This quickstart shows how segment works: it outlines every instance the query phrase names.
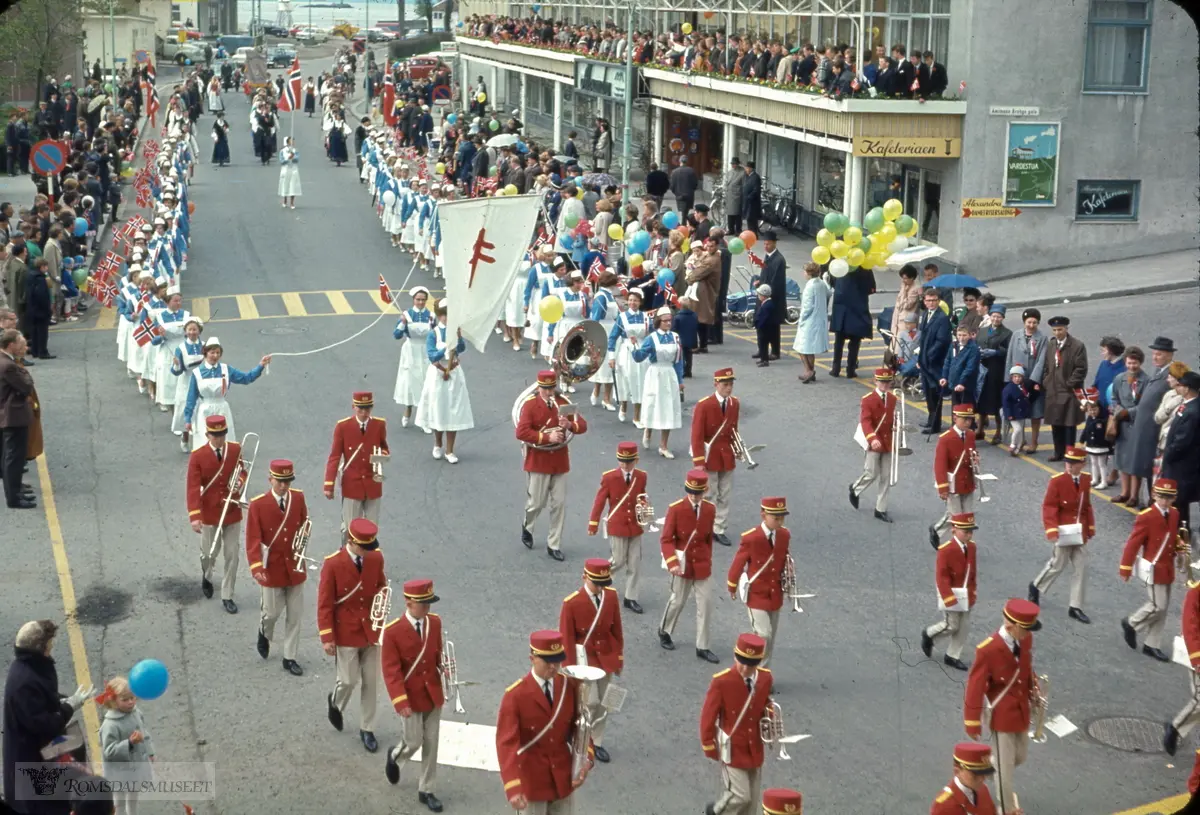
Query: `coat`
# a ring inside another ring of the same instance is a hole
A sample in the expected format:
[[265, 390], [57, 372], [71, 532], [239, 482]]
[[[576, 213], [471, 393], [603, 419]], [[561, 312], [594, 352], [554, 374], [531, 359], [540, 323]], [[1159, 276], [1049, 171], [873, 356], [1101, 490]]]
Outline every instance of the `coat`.
[[339, 421], [334, 428], [331, 450], [326, 462], [324, 484], [325, 488], [332, 488], [340, 473], [341, 494], [344, 499], [359, 500], [378, 499], [382, 497], [382, 483], [374, 480], [371, 456], [375, 447], [381, 448], [384, 453], [390, 454], [386, 433], [386, 420], [376, 416], [369, 416], [365, 434], [356, 416], [350, 416]]
[[1014, 334], [1010, 342], [1004, 370], [1009, 370], [1015, 364], [1021, 364], [1025, 372], [1024, 384], [1030, 395], [1031, 405], [1031, 419], [1042, 419], [1044, 412], [1044, 400], [1039, 389], [1044, 377], [1048, 338], [1039, 330], [1029, 336], [1022, 330]]
[[[107, 709], [100, 727], [99, 736], [104, 762], [105, 777], [111, 781], [122, 783], [149, 781], [154, 778], [148, 761], [157, 754], [144, 722], [141, 711], [136, 707], [128, 713], [115, 709]], [[140, 731], [144, 738], [136, 745], [130, 743], [129, 738], [136, 731]]]
[[739, 430], [740, 402], [732, 395], [726, 398], [724, 411], [716, 394], [709, 394], [698, 401], [694, 407], [690, 435], [690, 449], [694, 466], [713, 472], [728, 472], [737, 468], [732, 443], [733, 434]]
[[721, 275], [721, 258], [719, 254], [703, 252], [699, 255], [693, 270], [686, 275], [687, 284], [697, 283], [697, 303], [695, 307], [698, 323], [710, 325], [716, 322], [716, 305], [718, 297]]
[[26, 308], [26, 281], [29, 273], [29, 269], [24, 261], [11, 254], [5, 266], [5, 276], [4, 285], [7, 293], [9, 306], [20, 318], [24, 319]]
[[32, 461], [39, 457], [44, 451], [44, 436], [42, 427], [40, 402], [35, 387], [29, 396], [32, 404], [33, 418], [28, 430], [26, 453], [25, 457], [26, 461]]
[[496, 726], [496, 748], [502, 782], [509, 800], [520, 795], [533, 802], [561, 800], [571, 795], [572, 765], [571, 743], [575, 730], [577, 703], [575, 685], [562, 675], [555, 675], [551, 681], [553, 704], [547, 699], [540, 683], [535, 680], [529, 671], [507, 688], [502, 699]]
[[901, 286], [897, 294], [894, 306], [889, 330], [894, 337], [901, 331], [900, 319], [903, 314], [908, 313], [918, 314], [922, 309], [921, 296], [922, 290], [915, 278], [910, 280], [901, 277]]
[[384, 557], [377, 549], [363, 553], [360, 572], [347, 546], [323, 558], [318, 587], [317, 617], [319, 638], [322, 644], [331, 643], [338, 647], [361, 648], [378, 644], [382, 634], [373, 630], [370, 615], [375, 596], [387, 583], [384, 571]]
[[787, 301], [786, 291], [787, 287], [787, 269], [786, 260], [778, 249], [765, 257], [760, 277], [760, 284], [765, 284], [771, 286], [771, 295], [770, 299], [773, 304], [772, 324], [781, 325], [786, 315]]
[[869, 296], [875, 288], [874, 273], [866, 269], [861, 269], [853, 273], [835, 279], [833, 307], [830, 327], [834, 332], [848, 337], [869, 339], [873, 336], [869, 300]]
[[29, 372], [6, 353], [0, 351], [0, 428], [29, 427], [34, 421], [34, 386], [32, 377]]
[[947, 383], [943, 389], [946, 395], [951, 395], [959, 384], [965, 387], [963, 401], [969, 402], [973, 401], [980, 360], [979, 346], [973, 341], [969, 340], [963, 345], [954, 344], [944, 360], [941, 376]]
[[[560, 474], [570, 472], [569, 448], [565, 445], [554, 450], [540, 450], [535, 446], [549, 444], [549, 432], [559, 427], [559, 407], [570, 402], [562, 394], [555, 397], [553, 407], [549, 407], [537, 392], [529, 396], [521, 407], [515, 437], [524, 444], [524, 471], [547, 474]], [[570, 415], [570, 430], [577, 435], [587, 432], [587, 422], [578, 412]]]
[[284, 588], [305, 583], [307, 575], [307, 564], [302, 562], [298, 571], [292, 552], [292, 545], [296, 535], [309, 516], [303, 492], [297, 489], [289, 489], [285, 499], [286, 513], [280, 509], [277, 497], [272, 490], [256, 496], [250, 501], [246, 523], [245, 549], [250, 572], [260, 585], [273, 588]]
[[630, 484], [626, 484], [624, 474], [618, 467], [605, 472], [602, 476], [589, 518], [589, 531], [600, 529], [603, 510], [607, 504], [608, 512], [606, 519], [606, 534], [610, 536], [633, 538], [642, 536], [643, 529], [636, 519], [637, 497], [647, 491], [647, 473], [635, 467], [631, 474]]
[[442, 622], [438, 614], [428, 613], [422, 625], [423, 637], [419, 636], [405, 613], [386, 624], [381, 643], [381, 668], [390, 703], [397, 712], [406, 707], [415, 713], [427, 713], [444, 705], [444, 690], [441, 677], [443, 646]]
[[1196, 453], [1200, 444], [1200, 400], [1194, 399], [1180, 406], [1170, 426], [1162, 455], [1162, 475], [1176, 481], [1178, 490], [1176, 504], [1182, 506], [1200, 499], [1200, 456]]
[[578, 590], [565, 598], [560, 609], [559, 629], [563, 637], [566, 654], [565, 665], [578, 665], [576, 646], [582, 646], [589, 666], [602, 668], [606, 673], [619, 675], [623, 669], [623, 632], [621, 614], [621, 599], [614, 588], [610, 587], [599, 588], [600, 608], [595, 605], [596, 601], [586, 591]]
[[985, 371], [982, 387], [976, 398], [977, 413], [988, 415], [997, 415], [1001, 406], [1001, 394], [1008, 380], [1008, 368], [1004, 367], [1012, 337], [1012, 331], [1006, 327], [995, 328], [987, 326], [976, 337], [980, 351], [980, 362]]
[[45, 273], [37, 270], [32, 270], [27, 274], [26, 285], [27, 302], [25, 314], [29, 321], [38, 323], [49, 322], [53, 313], [52, 304], [52, 297], [49, 286], [49, 282]]
[[935, 584], [942, 603], [948, 608], [955, 606], [959, 603], [952, 589], [967, 588], [967, 607], [969, 611], [976, 607], [977, 591], [977, 549], [975, 541], [968, 541], [964, 548], [957, 538], [952, 538], [938, 547], [935, 566]]
[[1153, 473], [1154, 460], [1157, 452], [1158, 426], [1154, 419], [1154, 414], [1163, 398], [1169, 390], [1167, 379], [1167, 366], [1165, 365], [1149, 377], [1138, 407], [1137, 413], [1132, 423], [1123, 427], [1123, 432], [1131, 431], [1133, 446], [1130, 473], [1141, 478], [1150, 478]]
[[742, 211], [743, 185], [746, 175], [740, 167], [736, 167], [727, 171], [724, 181], [725, 197], [725, 207], [728, 213], [740, 217]]
[[731, 758], [729, 766], [741, 769], [761, 768], [764, 761], [764, 748], [759, 725], [770, 700], [773, 677], [769, 669], [758, 667], [756, 671], [752, 696], [743, 678], [734, 669], [726, 669], [714, 674], [703, 703], [700, 720], [700, 734], [703, 752], [706, 757], [720, 762], [720, 753], [717, 736], [718, 729], [730, 737]]
[[1139, 556], [1154, 564], [1153, 581], [1155, 585], [1169, 585], [1175, 582], [1175, 556], [1177, 549], [1183, 542], [1178, 536], [1179, 524], [1179, 510], [1172, 506], [1165, 517], [1156, 504], [1139, 513], [1128, 538], [1124, 545], [1118, 572], [1123, 576], [1135, 574], [1134, 563]]
[[998, 631], [979, 644], [968, 676], [964, 699], [964, 724], [967, 735], [980, 735], [985, 698], [996, 704], [991, 713], [990, 729], [994, 732], [1023, 733], [1030, 727], [1031, 704], [1034, 686], [1033, 655], [1033, 635], [1028, 635], [1020, 644], [1020, 657], [1016, 656]]
[[[743, 182], [742, 191], [741, 213], [744, 219], [753, 224], [761, 219], [762, 207], [761, 195], [762, 189], [762, 183], [761, 178], [755, 170], [747, 174]], [[732, 209], [732, 202], [728, 205]]]
[[713, 503], [703, 499], [698, 518], [689, 499], [678, 499], [669, 506], [660, 538], [662, 556], [668, 567], [678, 563], [680, 551], [684, 554], [684, 567], [683, 578], [691, 580], [702, 580], [711, 576], [712, 564], [712, 537], [716, 511]]
[[1068, 335], [1059, 353], [1057, 341], [1052, 338], [1046, 355], [1046, 374], [1043, 384], [1045, 392], [1045, 421], [1052, 426], [1075, 426], [1082, 421], [1083, 413], [1075, 393], [1076, 389], [1084, 387], [1088, 368], [1086, 348], [1080, 340]]
[[[1137, 447], [1135, 425], [1135, 421], [1141, 410], [1141, 403], [1146, 394], [1150, 378], [1145, 370], [1139, 370], [1135, 375], [1126, 371], [1112, 382], [1112, 395], [1110, 403], [1110, 414], [1118, 418], [1118, 433], [1114, 447], [1115, 455], [1113, 466], [1121, 473], [1132, 473], [1135, 466], [1135, 451]], [[1150, 408], [1149, 413], [1154, 414], [1154, 410]], [[1157, 450], [1157, 432], [1155, 446]]]
[[746, 604], [748, 609], [778, 611], [782, 608], [784, 597], [782, 586], [782, 575], [789, 555], [790, 531], [782, 527], [774, 532], [773, 545], [760, 524], [744, 532], [727, 574], [727, 588], [731, 593], [737, 590], [741, 574], [745, 573], [750, 581]]
[[47, 806], [32, 810], [28, 801], [16, 800], [16, 764], [43, 762], [40, 750], [64, 732], [74, 712], [58, 692], [58, 679], [54, 660], [40, 652], [16, 648], [14, 660], [10, 666], [5, 687], [3, 721], [3, 768], [5, 797], [14, 811], [21, 813], [68, 813], [69, 805], [57, 810]]
[[828, 306], [831, 290], [827, 283], [819, 276], [808, 280], [804, 287], [801, 298], [800, 317], [793, 349], [800, 354], [815, 355], [826, 353], [829, 349], [829, 319]]
[[[223, 507], [230, 492], [229, 482], [241, 454], [240, 444], [234, 442], [227, 442], [219, 462], [211, 444], [206, 444], [190, 452], [186, 481], [186, 501], [189, 514], [189, 521], [200, 520], [202, 525], [215, 526], [221, 521]], [[229, 507], [224, 516], [224, 525], [228, 526], [242, 522], [242, 510], [237, 500], [229, 501]]]
[[1091, 502], [1091, 474], [1082, 472], [1079, 477], [1079, 486], [1075, 485], [1073, 478], [1065, 472], [1060, 472], [1050, 478], [1042, 505], [1042, 521], [1045, 532], [1049, 540], [1057, 540], [1060, 526], [1078, 523], [1082, 525], [1082, 536], [1084, 543], [1094, 537], [1096, 532], [1094, 511]]

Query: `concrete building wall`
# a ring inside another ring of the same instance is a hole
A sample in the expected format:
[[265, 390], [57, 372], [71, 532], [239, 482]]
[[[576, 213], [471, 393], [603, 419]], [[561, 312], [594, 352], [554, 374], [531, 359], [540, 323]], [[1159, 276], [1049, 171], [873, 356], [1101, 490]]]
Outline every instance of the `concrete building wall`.
[[124, 63], [117, 63], [118, 68], [123, 64], [128, 68], [133, 64], [133, 53], [140, 49], [153, 54], [155, 49], [156, 23], [153, 17], [133, 16], [114, 16], [111, 21], [107, 15], [89, 15], [84, 18], [87, 58], [93, 62], [98, 58], [105, 67], [114, 66], [114, 57], [125, 59]]

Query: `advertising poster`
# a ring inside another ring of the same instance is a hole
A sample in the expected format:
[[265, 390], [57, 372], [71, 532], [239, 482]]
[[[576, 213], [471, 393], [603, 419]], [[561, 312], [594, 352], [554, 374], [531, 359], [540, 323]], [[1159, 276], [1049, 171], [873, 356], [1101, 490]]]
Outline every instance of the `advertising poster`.
[[1060, 126], [1058, 122], [1045, 123], [1009, 122], [1005, 166], [1004, 189], [1004, 205], [1009, 207], [1056, 206]]

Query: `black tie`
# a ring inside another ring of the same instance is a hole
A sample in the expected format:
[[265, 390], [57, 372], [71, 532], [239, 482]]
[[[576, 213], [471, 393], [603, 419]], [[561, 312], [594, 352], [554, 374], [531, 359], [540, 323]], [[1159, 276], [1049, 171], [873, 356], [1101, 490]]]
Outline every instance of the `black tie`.
[[220, 464], [223, 460], [223, 448], [217, 448], [215, 452], [216, 452], [216, 458]]
[[360, 428], [362, 433], [365, 434], [367, 430], [367, 423], [364, 422], [360, 424]]
[[771, 547], [774, 548], [774, 535], [773, 531], [768, 532], [768, 541]]
[[725, 414], [726, 410], [726, 401], [722, 400], [720, 404], [721, 404], [721, 410], [723, 415]]
[[745, 681], [748, 692], [752, 694], [753, 692], [753, 686], [751, 678], [746, 678]]
[[553, 409], [554, 404], [552, 400], [548, 400], [547, 399], [546, 404], [548, 408]]
[[551, 688], [551, 683], [548, 679], [543, 681], [543, 686], [545, 695], [548, 701], [552, 706], [553, 702], [553, 698]]
[[627, 485], [631, 484], [631, 473], [626, 473], [625, 476], [625, 482]]
[[361, 572], [362, 566], [363, 561], [361, 556], [355, 556], [355, 564], [357, 569]]
[[695, 516], [698, 520], [700, 515], [700, 511], [701, 507], [700, 504], [696, 504], [695, 507]]
[[1076, 487], [1078, 488], [1080, 482], [1078, 477], [1074, 477], [1073, 480]]
[[591, 596], [598, 610], [600, 609], [601, 600], [600, 596], [597, 594]]
[[278, 502], [279, 500], [279, 506], [282, 513], [286, 511], [285, 499], [283, 497], [279, 497]]
[[1013, 649], [1013, 654], [1015, 658], [1019, 660], [1021, 652], [1020, 642], [1015, 642]]
[[423, 638], [422, 631], [421, 621], [417, 620], [415, 623], [415, 628], [418, 638]]

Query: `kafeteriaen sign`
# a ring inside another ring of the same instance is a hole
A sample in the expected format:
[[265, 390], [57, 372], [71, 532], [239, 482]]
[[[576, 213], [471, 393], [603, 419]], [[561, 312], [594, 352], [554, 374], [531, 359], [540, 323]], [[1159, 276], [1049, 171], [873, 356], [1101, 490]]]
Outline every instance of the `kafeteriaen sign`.
[[853, 155], [857, 157], [892, 158], [958, 158], [961, 154], [961, 138], [915, 137], [881, 137], [859, 136], [853, 139]]

